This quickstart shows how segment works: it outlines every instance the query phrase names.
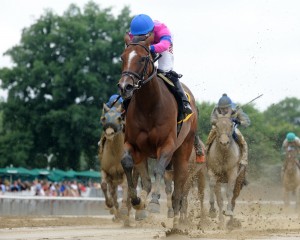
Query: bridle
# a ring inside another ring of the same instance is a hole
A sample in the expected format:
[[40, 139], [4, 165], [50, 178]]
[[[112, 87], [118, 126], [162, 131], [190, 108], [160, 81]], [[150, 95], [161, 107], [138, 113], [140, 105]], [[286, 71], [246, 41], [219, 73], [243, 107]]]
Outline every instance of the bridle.
[[[228, 134], [226, 130], [222, 130], [222, 131], [218, 128], [220, 127], [215, 126], [217, 127], [217, 133], [219, 137], [223, 135], [227, 136], [230, 140], [234, 131], [234, 126], [232, 126], [230, 134], [229, 132]], [[230, 122], [230, 118], [229, 117], [225, 115], [226, 116], [218, 116], [218, 118], [219, 120], [217, 121], [221, 121], [223, 119], [229, 119]]]
[[[148, 83], [151, 79], [153, 79], [157, 72], [157, 70], [151, 57], [150, 56], [150, 50], [145, 46], [139, 43], [131, 43], [126, 46], [128, 47], [131, 45], [135, 46], [139, 46], [143, 48], [147, 51], [147, 55], [145, 58], [145, 64], [141, 73], [142, 74], [131, 71], [123, 71], [122, 73], [122, 77], [124, 76], [128, 76], [132, 79], [133, 83], [133, 91], [134, 91], [141, 88], [144, 84]], [[147, 78], [146, 78], [148, 66], [150, 63], [152, 66], [152, 71], [149, 77]]]

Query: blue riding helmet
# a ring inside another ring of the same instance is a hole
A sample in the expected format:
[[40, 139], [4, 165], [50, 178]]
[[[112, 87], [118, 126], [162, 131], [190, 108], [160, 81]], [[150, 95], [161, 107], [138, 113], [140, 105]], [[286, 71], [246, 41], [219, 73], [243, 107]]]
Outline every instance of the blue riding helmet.
[[218, 106], [219, 108], [223, 108], [232, 107], [232, 102], [230, 98], [228, 97], [226, 93], [224, 93], [221, 98], [220, 98], [218, 102]]
[[293, 142], [294, 141], [296, 137], [295, 133], [291, 132], [289, 132], [288, 134], [287, 132], [286, 138], [288, 142]]
[[[109, 107], [112, 107], [112, 105], [119, 96], [118, 94], [116, 94], [112, 95], [109, 99], [109, 101], [105, 104]], [[122, 97], [120, 97], [117, 102], [117, 103], [122, 104], [123, 102], [123, 101]]]
[[152, 31], [154, 27], [154, 23], [152, 19], [147, 15], [143, 14], [139, 14], [132, 19], [130, 26], [130, 31], [132, 35], [144, 35]]

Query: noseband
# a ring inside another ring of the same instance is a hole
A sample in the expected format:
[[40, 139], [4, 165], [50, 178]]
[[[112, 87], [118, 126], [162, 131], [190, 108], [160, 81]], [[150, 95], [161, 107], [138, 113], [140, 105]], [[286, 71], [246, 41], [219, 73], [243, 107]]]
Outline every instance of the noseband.
[[[145, 46], [141, 44], [137, 43], [130, 43], [127, 47], [131, 45], [143, 47], [147, 52], [147, 56], [145, 58], [146, 62], [145, 64], [141, 75], [138, 73], [131, 71], [123, 71], [122, 73], [122, 77], [124, 76], [128, 76], [132, 79], [133, 83], [133, 91], [137, 89], [140, 89], [141, 87], [152, 79], [153, 79], [156, 74], [156, 67], [154, 66], [154, 62], [152, 61], [150, 57], [150, 53], [149, 49]], [[152, 71], [149, 77], [147, 78], [145, 78], [147, 71], [147, 69], [150, 62], [152, 66]]]

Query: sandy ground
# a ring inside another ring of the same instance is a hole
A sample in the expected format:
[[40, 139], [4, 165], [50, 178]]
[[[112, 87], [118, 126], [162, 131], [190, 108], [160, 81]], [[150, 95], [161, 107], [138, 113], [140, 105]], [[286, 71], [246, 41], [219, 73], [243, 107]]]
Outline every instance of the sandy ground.
[[[181, 225], [179, 230], [172, 230], [173, 219], [168, 219], [166, 216], [165, 201], [161, 203], [161, 214], [150, 214], [146, 220], [138, 222], [134, 221], [134, 212], [130, 220], [130, 227], [124, 227], [122, 222], [116, 223], [112, 221], [112, 216], [104, 215], [94, 217], [62, 216], [41, 216], [19, 217], [12, 217], [0, 216], [0, 239], [14, 239], [18, 240], [25, 239], [33, 240], [48, 239], [69, 239], [76, 240], [80, 239], [84, 240], [105, 239], [109, 240], [116, 239], [128, 240], [141, 239], [145, 240], [152, 239], [237, 239], [300, 239], [300, 222], [294, 203], [287, 209], [284, 208], [281, 199], [281, 193], [279, 188], [267, 187], [261, 188], [261, 186], [251, 184], [242, 191], [235, 212], [235, 218], [241, 225], [232, 230], [225, 229], [220, 229], [217, 218], [213, 219], [208, 217], [200, 218], [198, 211], [198, 202], [194, 197], [193, 191], [190, 195], [188, 224]], [[206, 200], [205, 206], [208, 210], [208, 203]]]

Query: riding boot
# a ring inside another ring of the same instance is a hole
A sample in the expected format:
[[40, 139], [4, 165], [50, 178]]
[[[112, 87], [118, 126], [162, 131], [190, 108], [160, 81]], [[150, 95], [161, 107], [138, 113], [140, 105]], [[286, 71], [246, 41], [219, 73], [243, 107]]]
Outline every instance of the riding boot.
[[190, 114], [193, 112], [188, 99], [180, 82], [179, 79], [182, 75], [177, 74], [176, 72], [171, 70], [172, 71], [167, 72], [166, 75], [173, 83], [176, 91], [178, 95], [179, 95], [182, 100], [183, 104], [183, 110], [185, 114]]
[[194, 146], [196, 154], [196, 161], [197, 163], [201, 163], [205, 162], [204, 150], [203, 143], [201, 145], [201, 141], [198, 135], [195, 135], [194, 144]]
[[206, 153], [208, 153], [208, 151], [210, 147], [210, 146], [215, 138], [217, 133], [216, 128], [215, 126], [212, 126], [212, 129], [211, 129], [207, 138], [206, 147]]

